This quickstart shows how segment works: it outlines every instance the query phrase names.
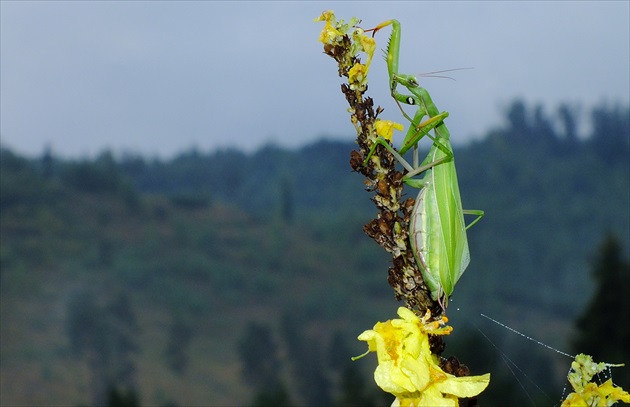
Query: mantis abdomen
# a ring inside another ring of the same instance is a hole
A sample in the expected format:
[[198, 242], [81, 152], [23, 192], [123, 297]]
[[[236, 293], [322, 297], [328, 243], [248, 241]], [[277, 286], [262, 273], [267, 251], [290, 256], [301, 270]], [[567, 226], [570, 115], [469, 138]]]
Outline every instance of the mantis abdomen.
[[[437, 165], [427, 171], [421, 182], [422, 186], [415, 202], [410, 221], [410, 242], [417, 262], [426, 284], [435, 300], [450, 296], [453, 291], [455, 285], [467, 267], [470, 261], [470, 256], [465, 227], [454, 162], [451, 160]], [[429, 156], [434, 161], [439, 160], [444, 154], [440, 149], [434, 147], [432, 152]]]

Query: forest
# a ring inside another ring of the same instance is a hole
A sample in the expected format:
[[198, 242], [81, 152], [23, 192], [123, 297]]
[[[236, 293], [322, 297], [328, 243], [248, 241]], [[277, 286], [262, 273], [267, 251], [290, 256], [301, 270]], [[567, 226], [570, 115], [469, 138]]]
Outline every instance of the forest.
[[[24, 157], [3, 145], [0, 151], [0, 405], [143, 406], [212, 406], [221, 405], [371, 406], [392, 404], [373, 382], [374, 357], [350, 361], [366, 349], [355, 337], [378, 321], [394, 318], [398, 304], [387, 282], [388, 255], [361, 231], [375, 213], [361, 175], [352, 172], [348, 160], [355, 146], [349, 136], [347, 142], [324, 139], [293, 150], [270, 144], [248, 154], [232, 148], [208, 152], [191, 149], [166, 160], [106, 151], [93, 158], [60, 159], [48, 148], [38, 157]], [[463, 206], [485, 210], [485, 217], [468, 232], [472, 262], [456, 287], [448, 313], [454, 332], [446, 341], [444, 356], [454, 355], [475, 374], [492, 372], [490, 388], [479, 397], [479, 405], [557, 405], [567, 390], [565, 382], [571, 360], [482, 318], [482, 313], [549, 346], [572, 354], [589, 353], [598, 361], [627, 364], [612, 371], [615, 383], [630, 389], [630, 189], [630, 107], [603, 102], [588, 112], [588, 129], [580, 132], [578, 107], [562, 103], [551, 113], [517, 99], [507, 106], [504, 121], [478, 140], [454, 146]]]

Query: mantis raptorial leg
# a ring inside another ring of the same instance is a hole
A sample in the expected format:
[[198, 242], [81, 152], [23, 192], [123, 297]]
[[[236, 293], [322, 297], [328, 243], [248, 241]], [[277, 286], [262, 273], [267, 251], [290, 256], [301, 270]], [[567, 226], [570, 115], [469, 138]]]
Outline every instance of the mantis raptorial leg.
[[[414, 76], [398, 73], [398, 61], [400, 41], [400, 23], [396, 20], [389, 20], [368, 31], [377, 31], [388, 25], [392, 26], [386, 57], [390, 82], [390, 90], [403, 115], [410, 121], [411, 125], [398, 152], [383, 138], [378, 138], [367, 157], [366, 163], [379, 143], [391, 152], [407, 171], [403, 179], [406, 184], [420, 189], [412, 212], [409, 231], [411, 246], [419, 268], [433, 299], [438, 301], [444, 310], [455, 285], [469, 264], [470, 258], [466, 230], [479, 221], [484, 214], [482, 210], [464, 210], [462, 206], [449, 132], [444, 122], [448, 112], [440, 113], [426, 90], [420, 86]], [[433, 141], [427, 157], [418, 165], [417, 148], [419, 142], [425, 135]], [[400, 104], [419, 106], [413, 118], [409, 117]], [[402, 156], [407, 150], [414, 148], [414, 166], [410, 165]], [[471, 224], [465, 225], [464, 213], [478, 216]], [[409, 91], [411, 95], [403, 95], [396, 90], [399, 84]], [[418, 179], [413, 177], [423, 174], [422, 178]], [[429, 134], [432, 129], [435, 135]]]

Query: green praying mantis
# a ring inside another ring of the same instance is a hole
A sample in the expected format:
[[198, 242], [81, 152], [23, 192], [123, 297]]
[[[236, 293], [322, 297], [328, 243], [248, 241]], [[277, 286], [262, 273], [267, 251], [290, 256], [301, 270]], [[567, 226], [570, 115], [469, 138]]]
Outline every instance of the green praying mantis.
[[[409, 186], [420, 189], [411, 215], [409, 232], [411, 246], [417, 263], [432, 297], [444, 310], [455, 285], [469, 264], [470, 258], [466, 230], [479, 221], [484, 214], [482, 210], [464, 210], [462, 206], [449, 132], [444, 122], [448, 112], [440, 113], [426, 90], [419, 86], [415, 76], [397, 73], [401, 31], [400, 23], [396, 20], [389, 20], [372, 29], [373, 35], [379, 30], [391, 24], [392, 30], [386, 54], [391, 94], [405, 117], [411, 124], [398, 153], [383, 137], [378, 137], [365, 160], [366, 165], [378, 144], [382, 145], [391, 152], [407, 171], [402, 180]], [[426, 158], [418, 164], [418, 143], [425, 135], [432, 140], [432, 145]], [[410, 118], [400, 104], [419, 106], [414, 116]], [[414, 151], [413, 167], [402, 156], [413, 147]], [[464, 214], [478, 216], [469, 225], [465, 225]], [[403, 95], [396, 90], [399, 84], [409, 91], [411, 95]], [[414, 177], [420, 174], [425, 174], [419, 179]], [[434, 130], [434, 136], [429, 133]]]

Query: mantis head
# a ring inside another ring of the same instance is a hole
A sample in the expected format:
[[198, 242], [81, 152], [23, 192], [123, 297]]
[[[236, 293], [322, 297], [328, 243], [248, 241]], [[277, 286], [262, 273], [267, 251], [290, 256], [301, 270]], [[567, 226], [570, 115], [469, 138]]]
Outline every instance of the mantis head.
[[418, 81], [414, 75], [404, 74], [394, 74], [392, 79], [392, 83], [393, 85], [398, 84], [400, 84], [408, 89], [420, 87]]

